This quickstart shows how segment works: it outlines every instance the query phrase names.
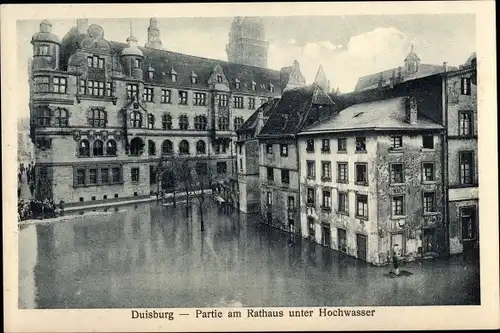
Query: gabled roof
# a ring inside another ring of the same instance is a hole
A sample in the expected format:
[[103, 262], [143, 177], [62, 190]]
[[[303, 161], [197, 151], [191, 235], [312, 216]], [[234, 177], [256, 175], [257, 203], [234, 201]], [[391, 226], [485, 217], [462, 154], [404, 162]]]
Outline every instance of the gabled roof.
[[[400, 69], [400, 68], [394, 68], [388, 70], [364, 76], [360, 77], [355, 87], [354, 91], [361, 91], [375, 88], [378, 86], [380, 78], [382, 77], [383, 85], [390, 85], [390, 78], [395, 74], [396, 78]], [[440, 73], [444, 72], [444, 67], [440, 65], [420, 64], [417, 72], [410, 74], [404, 73], [404, 68], [401, 68], [402, 73], [402, 80], [399, 82], [404, 82]], [[452, 70], [457, 68], [449, 66], [447, 70]]]
[[314, 124], [303, 129], [300, 134], [309, 134], [327, 132], [341, 132], [361, 130], [439, 130], [444, 128], [443, 126], [419, 115], [417, 117], [417, 123], [412, 125], [405, 121], [406, 117], [406, 97], [397, 97], [378, 101], [356, 104], [345, 109], [334, 115], [328, 119], [317, 124]]
[[262, 138], [267, 137], [272, 137], [293, 136], [297, 134], [305, 123], [313, 120], [323, 115], [317, 114], [310, 114], [311, 106], [316, 105], [329, 105], [333, 107], [335, 104], [328, 95], [317, 84], [291, 89], [284, 92], [281, 98], [272, 110], [267, 121], [258, 136]]
[[259, 112], [263, 111], [263, 117], [269, 117], [270, 114], [274, 106], [279, 102], [280, 98], [273, 98], [272, 100], [268, 101], [260, 106], [243, 124], [243, 125], [236, 130], [237, 135], [238, 134], [251, 132], [255, 130], [257, 125], [258, 116]]

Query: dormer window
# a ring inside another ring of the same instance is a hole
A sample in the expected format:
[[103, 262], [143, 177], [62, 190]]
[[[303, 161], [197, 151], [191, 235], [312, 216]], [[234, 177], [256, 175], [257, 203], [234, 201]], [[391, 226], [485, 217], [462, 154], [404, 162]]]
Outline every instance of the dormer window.
[[235, 89], [238, 89], [239, 91], [240, 87], [240, 82], [237, 78], [235, 81]]
[[217, 77], [217, 83], [223, 83], [223, 80], [222, 75], [218, 74]]
[[269, 91], [272, 92], [274, 92], [274, 85], [270, 83], [269, 87]]
[[104, 69], [104, 58], [97, 56], [89, 56], [87, 59], [87, 63], [88, 67], [103, 69]]
[[149, 67], [148, 70], [148, 78], [149, 80], [153, 80], [154, 78], [154, 69], [151, 67]]
[[135, 60], [134, 58], [134, 68], [139, 68], [141, 67], [141, 63], [140, 59], [136, 58]]
[[256, 89], [256, 82], [252, 81], [252, 90], [255, 91]]
[[196, 74], [197, 73], [192, 72], [190, 77], [191, 79], [191, 84], [197, 84], [198, 82], [198, 78]]
[[49, 46], [47, 45], [39, 45], [38, 48], [38, 55], [49, 55]]
[[171, 76], [172, 83], [173, 81], [174, 83], [177, 82], [177, 75], [176, 73], [172, 73]]

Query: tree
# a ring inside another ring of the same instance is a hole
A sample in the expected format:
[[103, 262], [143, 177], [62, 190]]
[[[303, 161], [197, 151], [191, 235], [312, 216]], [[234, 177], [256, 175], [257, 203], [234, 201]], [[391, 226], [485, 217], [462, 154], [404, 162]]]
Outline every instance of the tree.
[[[206, 192], [209, 186], [210, 182], [208, 170], [205, 164], [188, 165], [186, 163], [182, 177], [184, 184], [188, 202], [197, 206], [200, 216], [200, 230], [204, 232], [204, 218], [203, 211], [205, 199]], [[191, 197], [196, 200], [190, 201]]]
[[157, 174], [157, 191], [170, 187], [172, 190], [173, 207], [176, 208], [176, 195], [177, 189], [181, 183], [181, 175], [182, 175], [185, 162], [177, 159], [167, 159], [162, 157], [158, 163]]

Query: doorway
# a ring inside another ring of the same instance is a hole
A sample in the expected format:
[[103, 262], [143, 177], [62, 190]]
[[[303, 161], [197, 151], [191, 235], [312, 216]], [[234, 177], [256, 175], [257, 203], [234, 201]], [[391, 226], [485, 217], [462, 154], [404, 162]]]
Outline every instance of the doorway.
[[398, 255], [405, 253], [404, 238], [403, 233], [393, 233], [391, 236], [391, 243], [390, 254], [391, 256], [394, 255], [393, 252], [394, 246], [397, 245], [398, 245], [400, 253]]
[[345, 253], [347, 253], [346, 238], [346, 230], [342, 229], [337, 229], [338, 248], [339, 251]]
[[357, 251], [357, 258], [361, 259], [365, 261], [366, 261], [367, 257], [367, 237], [364, 235], [358, 234], [356, 235]]
[[331, 230], [329, 225], [327, 224], [322, 224], [322, 245], [329, 248], [331, 243]]

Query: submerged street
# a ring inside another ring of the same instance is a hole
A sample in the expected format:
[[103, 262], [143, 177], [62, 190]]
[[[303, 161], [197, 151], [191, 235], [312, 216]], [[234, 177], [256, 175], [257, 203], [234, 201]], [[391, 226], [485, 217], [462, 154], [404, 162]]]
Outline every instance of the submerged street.
[[402, 264], [401, 269], [408, 271], [413, 275], [394, 278], [387, 277], [389, 267], [375, 267], [358, 260], [297, 238], [294, 246], [288, 246], [289, 234], [259, 223], [256, 219], [237, 212], [225, 213], [207, 198], [204, 215], [206, 231], [200, 232], [200, 219], [195, 205], [187, 215], [184, 205], [178, 204], [177, 208], [150, 203], [102, 209], [19, 226], [19, 308], [113, 308], [265, 306], [355, 306], [479, 304], [479, 271], [478, 258], [474, 256], [460, 256], [430, 261]]

